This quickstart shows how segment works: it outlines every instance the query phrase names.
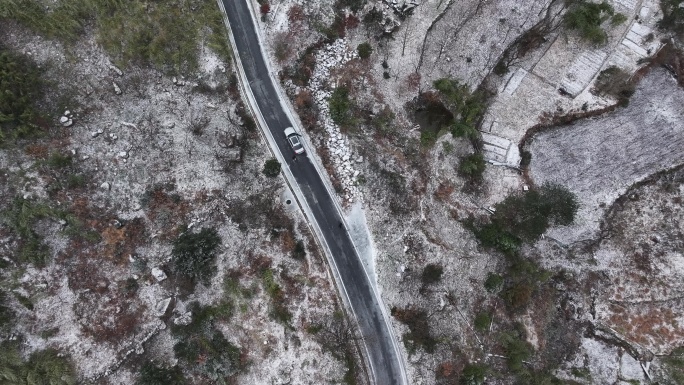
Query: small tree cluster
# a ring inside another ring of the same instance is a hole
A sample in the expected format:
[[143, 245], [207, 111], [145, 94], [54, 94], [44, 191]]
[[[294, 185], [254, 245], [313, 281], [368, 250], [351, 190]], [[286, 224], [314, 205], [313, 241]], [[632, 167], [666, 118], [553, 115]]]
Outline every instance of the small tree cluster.
[[601, 26], [604, 22], [610, 19], [612, 25], [618, 25], [626, 21], [626, 17], [619, 13], [615, 13], [614, 8], [604, 0], [600, 3], [595, 3], [584, 0], [573, 0], [570, 7], [564, 17], [567, 27], [578, 32], [582, 38], [594, 44], [601, 45], [606, 43], [607, 39], [607, 34]]
[[423, 272], [421, 276], [421, 281], [424, 286], [432, 284], [439, 282], [442, 276], [443, 272], [443, 267], [438, 264], [429, 264], [424, 267]]
[[214, 273], [213, 268], [214, 261], [216, 257], [216, 251], [220, 243], [220, 238], [216, 230], [212, 228], [204, 228], [197, 233], [186, 232], [180, 235], [173, 243], [172, 256], [173, 268], [176, 273], [192, 279], [207, 282]]
[[477, 182], [481, 181], [483, 173], [484, 173], [486, 164], [482, 153], [478, 152], [466, 156], [461, 158], [458, 169], [459, 174], [466, 177], [472, 182]]
[[485, 380], [485, 376], [487, 372], [487, 367], [483, 365], [479, 364], [475, 364], [469, 363], [463, 368], [460, 380], [460, 385], [483, 385]]
[[263, 168], [262, 173], [266, 176], [270, 178], [274, 178], [278, 176], [279, 175], [281, 170], [281, 166], [280, 162], [276, 159], [275, 158], [271, 158], [266, 161]]
[[42, 97], [43, 86], [38, 69], [34, 63], [23, 57], [13, 54], [0, 46], [0, 145], [7, 139], [25, 138], [36, 133], [38, 129], [36, 122], [37, 115], [35, 104]]
[[178, 366], [168, 367], [157, 366], [157, 365], [151, 362], [147, 362], [141, 367], [139, 379], [136, 381], [136, 385], [184, 385], [186, 381], [181, 370]]
[[361, 59], [365, 59], [369, 58], [373, 51], [373, 49], [369, 42], [363, 42], [365, 43], [360, 43], [357, 47], [357, 51], [359, 56]]
[[661, 9], [663, 13], [663, 17], [657, 24], [660, 29], [673, 32], [679, 39], [684, 39], [684, 7], [681, 0], [661, 0], [660, 3]]
[[534, 242], [547, 230], [550, 225], [568, 225], [573, 222], [578, 208], [578, 203], [576, 197], [569, 190], [557, 185], [546, 184], [540, 188], [534, 188], [527, 192], [510, 195], [503, 201], [495, 205], [495, 212], [491, 218], [491, 222], [475, 229], [475, 234], [478, 239], [485, 246], [496, 248], [505, 253], [514, 254], [522, 242]]
[[349, 97], [349, 90], [343, 86], [339, 86], [333, 91], [328, 101], [329, 110], [332, 120], [339, 125], [343, 125], [349, 123], [351, 119], [351, 115], [350, 110], [352, 106], [352, 103]]
[[520, 334], [524, 332], [524, 329], [518, 328], [519, 330], [512, 332], [505, 332], [500, 335], [500, 342], [508, 359], [507, 362], [509, 369], [515, 373], [518, 374], [525, 370], [524, 365], [524, 361], [528, 361], [534, 351], [531, 345], [525, 340], [525, 336]]
[[204, 377], [214, 383], [223, 383], [241, 371], [244, 365], [241, 359], [240, 348], [228, 341], [215, 324], [219, 321], [226, 321], [230, 319], [233, 309], [231, 302], [223, 302], [216, 306], [201, 306], [196, 302], [189, 304], [188, 309], [192, 314], [192, 322], [187, 325], [172, 325], [171, 331], [178, 341], [174, 346], [174, 353], [182, 365], [194, 374]]
[[601, 72], [597, 78], [595, 85], [596, 92], [603, 95], [609, 95], [615, 97], [621, 105], [626, 105], [633, 94], [635, 90], [635, 84], [631, 79], [631, 75], [625, 71], [615, 66], [611, 66]]
[[454, 115], [455, 120], [451, 127], [452, 134], [456, 137], [463, 137], [473, 139], [478, 137], [477, 125], [486, 109], [485, 96], [480, 92], [471, 92], [467, 84], [461, 84], [458, 80], [447, 78], [442, 78], [434, 81], [433, 86], [438, 90], [445, 100], [445, 103]]
[[55, 349], [48, 349], [32, 353], [26, 361], [22, 360], [17, 343], [9, 341], [0, 344], [0, 379], [2, 379], [2, 384], [13, 385], [28, 385], [39, 384], [62, 385], [76, 385], [76, 380], [72, 364], [69, 359], [63, 356]]
[[438, 341], [431, 335], [427, 314], [424, 310], [420, 310], [412, 308], [401, 309], [394, 306], [391, 310], [391, 315], [401, 322], [408, 326], [409, 332], [404, 335], [405, 342], [412, 344], [408, 346], [409, 351], [413, 350], [417, 347], [421, 347], [428, 353], [433, 353]]
[[491, 293], [497, 292], [502, 287], [504, 280], [502, 276], [498, 274], [493, 273], [489, 272], [491, 273], [488, 273], [487, 277], [484, 283], [484, 286], [487, 291]]
[[301, 240], [297, 240], [291, 254], [292, 258], [299, 260], [304, 260], [306, 256], [306, 250], [304, 244]]

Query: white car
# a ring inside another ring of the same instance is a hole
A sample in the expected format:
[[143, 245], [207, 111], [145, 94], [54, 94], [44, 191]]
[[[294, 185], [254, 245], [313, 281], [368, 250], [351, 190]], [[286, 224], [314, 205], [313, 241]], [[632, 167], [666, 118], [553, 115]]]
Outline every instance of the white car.
[[301, 154], [305, 151], [299, 135], [292, 127], [289, 127], [284, 130], [285, 135], [295, 154]]

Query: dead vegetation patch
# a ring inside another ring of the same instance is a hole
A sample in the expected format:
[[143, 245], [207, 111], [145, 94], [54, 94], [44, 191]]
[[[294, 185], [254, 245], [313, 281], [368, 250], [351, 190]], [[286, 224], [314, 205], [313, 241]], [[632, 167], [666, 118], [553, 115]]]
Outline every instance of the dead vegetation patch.
[[115, 220], [117, 224], [105, 228], [102, 233], [102, 237], [104, 250], [104, 257], [119, 265], [126, 263], [129, 256], [135, 255], [138, 247], [146, 242], [148, 236], [144, 220], [141, 218], [135, 218], [124, 223]]

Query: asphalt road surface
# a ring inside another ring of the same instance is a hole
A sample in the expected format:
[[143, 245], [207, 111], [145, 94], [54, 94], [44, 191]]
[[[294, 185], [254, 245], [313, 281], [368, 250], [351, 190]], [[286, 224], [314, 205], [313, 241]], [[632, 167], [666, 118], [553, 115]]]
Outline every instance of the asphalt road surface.
[[341, 281], [359, 325], [372, 368], [375, 385], [403, 385], [402, 367], [388, 325], [383, 318], [379, 303], [373, 292], [372, 288], [350, 238], [344, 227], [340, 225], [342, 221], [331, 197], [316, 169], [307, 156], [299, 155], [293, 160], [294, 154], [286, 140], [283, 131], [286, 127], [293, 126], [288, 119], [278, 99], [278, 95], [273, 85], [260, 49], [259, 42], [246, 0], [222, 0], [225, 8], [242, 65], [252, 91], [263, 117], [278, 145], [278, 150], [282, 153], [312, 212], [314, 218], [322, 232], [337, 267]]

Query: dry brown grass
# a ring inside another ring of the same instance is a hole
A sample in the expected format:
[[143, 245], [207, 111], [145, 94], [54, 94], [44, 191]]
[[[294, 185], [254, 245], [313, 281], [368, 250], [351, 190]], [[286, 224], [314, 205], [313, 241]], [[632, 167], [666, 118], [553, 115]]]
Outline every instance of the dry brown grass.
[[185, 221], [185, 219], [190, 209], [189, 203], [176, 194], [171, 194], [161, 186], [157, 186], [150, 191], [146, 193], [148, 200], [144, 209], [147, 217], [158, 229], [160, 235], [160, 239], [166, 240], [175, 238], [179, 234], [180, 227]]
[[49, 151], [47, 145], [41, 144], [29, 144], [24, 149], [25, 153], [30, 156], [37, 159], [46, 159], [48, 155]]
[[103, 246], [104, 248], [103, 253], [106, 258], [114, 262], [115, 264], [120, 265], [126, 262], [128, 255], [136, 255], [136, 248], [145, 243], [147, 239], [147, 230], [143, 218], [136, 218], [125, 223], [122, 227], [118, 228], [114, 226], [109, 226], [102, 231]]
[[272, 266], [272, 259], [262, 254], [256, 254], [251, 251], [248, 254], [248, 266], [244, 272], [248, 275], [254, 276], [261, 273]]
[[84, 333], [91, 336], [97, 341], [117, 344], [132, 337], [137, 331], [139, 327], [144, 321], [143, 314], [146, 309], [144, 305], [135, 304], [110, 292], [105, 296], [98, 293], [89, 292], [79, 296], [79, 301], [75, 304], [74, 309], [79, 318]]
[[353, 100], [355, 94], [364, 90], [365, 90], [371, 80], [370, 69], [371, 69], [369, 61], [360, 59], [353, 59], [336, 69], [331, 69], [331, 77], [337, 79], [337, 83], [348, 88], [351, 97]]
[[288, 230], [284, 230], [286, 231], [281, 232], [280, 236], [281, 242], [281, 249], [284, 253], [288, 255], [294, 251], [296, 245], [296, 241], [292, 231]]
[[676, 345], [681, 344], [684, 334], [684, 329], [677, 322], [677, 316], [672, 308], [666, 305], [662, 306], [655, 304], [642, 303], [638, 305], [632, 304], [628, 304], [624, 306], [617, 304], [612, 304], [608, 307], [612, 313], [609, 318], [609, 324], [615, 329], [622, 332], [629, 340], [639, 344], [657, 350], [666, 349]]
[[437, 188], [434, 192], [435, 198], [443, 202], [449, 202], [452, 193], [454, 192], [455, 188], [452, 183], [447, 181], [445, 182], [441, 182]]

